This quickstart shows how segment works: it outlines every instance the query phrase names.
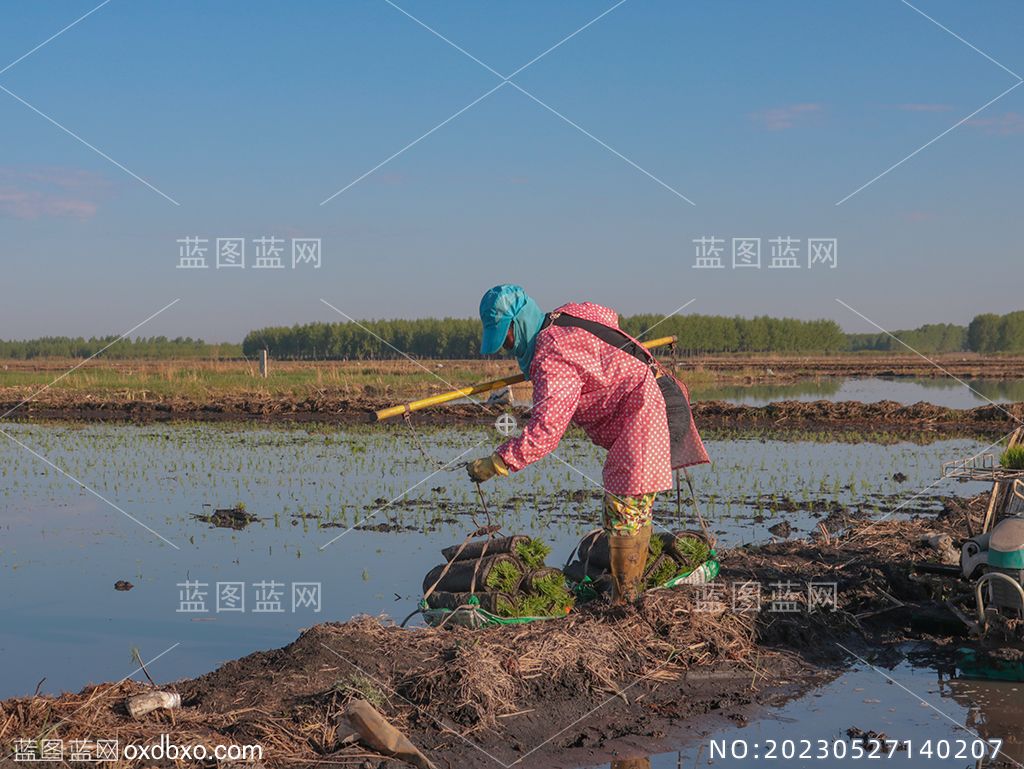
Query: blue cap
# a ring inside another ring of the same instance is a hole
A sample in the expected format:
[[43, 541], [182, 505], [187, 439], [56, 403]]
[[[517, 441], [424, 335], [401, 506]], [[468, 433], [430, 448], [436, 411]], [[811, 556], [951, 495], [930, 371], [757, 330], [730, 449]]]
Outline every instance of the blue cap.
[[501, 349], [507, 335], [509, 326], [518, 313], [530, 300], [522, 286], [511, 284], [501, 284], [487, 291], [482, 298], [479, 309], [480, 316], [483, 326], [483, 336], [480, 350], [482, 354], [492, 354]]

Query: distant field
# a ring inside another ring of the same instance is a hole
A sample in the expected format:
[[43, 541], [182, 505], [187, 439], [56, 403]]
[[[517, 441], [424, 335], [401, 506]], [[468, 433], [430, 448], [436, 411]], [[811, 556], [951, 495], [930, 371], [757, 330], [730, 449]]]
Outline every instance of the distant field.
[[260, 377], [257, 363], [242, 361], [127, 361], [105, 362], [93, 361], [64, 376], [78, 362], [71, 360], [48, 359], [40, 361], [0, 361], [0, 389], [44, 387], [61, 378], [48, 389], [99, 395], [120, 395], [139, 400], [180, 396], [202, 400], [224, 395], [254, 394], [272, 396], [312, 397], [318, 394], [347, 397], [423, 392], [428, 393], [450, 389], [442, 379], [459, 386], [514, 373], [514, 364], [498, 361], [424, 361], [421, 366], [408, 361], [352, 362], [271, 362], [269, 378]]
[[[255, 361], [115, 361], [93, 360], [68, 373], [82, 362], [70, 359], [0, 360], [0, 388], [7, 399], [27, 396], [41, 387], [63, 399], [92, 395], [127, 400], [158, 400], [176, 397], [209, 402], [221, 396], [247, 395], [304, 398], [323, 396], [350, 398], [402, 398], [426, 395], [516, 373], [515, 362], [507, 360], [294, 362], [271, 361], [269, 378], [260, 378]], [[1024, 378], [1024, 358], [962, 354], [935, 356], [934, 364], [917, 356], [851, 354], [830, 356], [776, 356], [721, 355], [696, 358], [680, 357], [676, 362], [680, 376], [692, 386], [720, 383], [741, 384], [794, 381], [811, 377], [882, 376]], [[662, 360], [671, 365], [672, 356], [663, 356]]]

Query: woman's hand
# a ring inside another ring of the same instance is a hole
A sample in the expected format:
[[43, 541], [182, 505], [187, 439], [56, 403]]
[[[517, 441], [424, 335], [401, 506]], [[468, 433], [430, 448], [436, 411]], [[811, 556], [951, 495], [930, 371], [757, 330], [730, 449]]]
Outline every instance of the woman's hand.
[[467, 465], [468, 474], [471, 480], [478, 483], [484, 482], [497, 475], [505, 476], [509, 474], [509, 470], [500, 456], [496, 453], [487, 457], [478, 459], [471, 462]]

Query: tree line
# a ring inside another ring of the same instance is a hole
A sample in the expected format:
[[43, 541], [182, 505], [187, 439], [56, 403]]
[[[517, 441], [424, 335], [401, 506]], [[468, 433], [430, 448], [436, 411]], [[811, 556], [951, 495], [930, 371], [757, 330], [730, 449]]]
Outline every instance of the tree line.
[[[1003, 315], [979, 314], [967, 327], [953, 324], [926, 324], [918, 328], [878, 334], [847, 334], [832, 320], [803, 320], [762, 316], [750, 318], [707, 315], [663, 316], [655, 314], [620, 316], [620, 327], [633, 336], [645, 339], [674, 335], [678, 337], [677, 347], [684, 353], [779, 353], [898, 352], [907, 350], [903, 343], [923, 353], [974, 351], [984, 353], [1003, 352], [1024, 353], [1024, 310]], [[307, 324], [269, 327], [248, 333], [241, 346], [245, 355], [251, 356], [266, 348], [275, 359], [384, 359], [400, 357], [404, 353], [415, 357], [461, 359], [478, 357], [480, 325], [477, 319], [446, 318]]]
[[242, 357], [242, 345], [231, 343], [213, 344], [188, 337], [179, 337], [172, 339], [162, 336], [119, 340], [117, 335], [100, 337], [49, 337], [20, 341], [0, 341], [0, 359], [28, 360], [39, 358], [88, 358], [103, 350], [103, 357], [114, 359], [232, 359]]
[[243, 353], [250, 358], [266, 348], [274, 359], [314, 360], [335, 359], [390, 359], [402, 357], [402, 353], [425, 358], [466, 359], [479, 357], [481, 326], [479, 319], [443, 318], [439, 319], [390, 320], [326, 323], [320, 322], [289, 326], [272, 326], [248, 333], [242, 343]]
[[[341, 360], [394, 359], [406, 354], [420, 358], [469, 359], [479, 357], [480, 322], [472, 318], [423, 319], [301, 324], [290, 326], [272, 326], [249, 332], [241, 344], [215, 344], [188, 337], [155, 337], [118, 340], [116, 336], [86, 338], [52, 337], [21, 341], [0, 341], [0, 359], [28, 359], [48, 357], [86, 358], [111, 345], [102, 356], [114, 359], [219, 359], [252, 358], [265, 348], [278, 360]], [[1003, 315], [988, 313], [976, 316], [967, 327], [950, 324], [927, 324], [916, 329], [874, 334], [847, 334], [832, 320], [802, 320], [761, 316], [746, 318], [708, 315], [662, 316], [655, 314], [620, 316], [620, 326], [631, 335], [645, 339], [674, 335], [683, 354], [722, 353], [786, 353], [899, 352], [906, 349], [895, 337], [922, 353], [971, 351], [982, 353], [1024, 353], [1024, 310]]]
[[1024, 352], [1024, 310], [1001, 315], [987, 313], [976, 316], [967, 327], [966, 338], [969, 349], [980, 352]]
[[968, 332], [967, 327], [950, 324], [927, 324], [916, 329], [893, 331], [892, 335], [881, 333], [848, 334], [849, 351], [906, 351], [905, 345], [923, 353], [955, 352], [969, 350], [967, 343]]
[[927, 324], [917, 329], [893, 332], [892, 336], [885, 334], [849, 334], [850, 350], [899, 351], [906, 348], [893, 335], [907, 345], [923, 353], [968, 351], [982, 353], [1024, 353], [1024, 310], [1001, 315], [989, 313], [977, 315], [967, 327], [950, 324]]
[[[477, 319], [440, 319], [394, 320], [336, 323], [312, 323], [286, 327], [276, 326], [249, 332], [242, 344], [244, 355], [251, 356], [266, 348], [276, 359], [383, 359], [400, 357], [404, 353], [419, 358], [479, 358], [480, 324]], [[714, 352], [837, 352], [846, 348], [846, 337], [834, 320], [805, 321], [793, 319], [777, 319], [764, 316], [750, 319], [697, 315], [663, 317], [655, 314], [620, 316], [620, 326], [631, 335], [648, 339], [676, 334], [680, 350], [691, 353]]]

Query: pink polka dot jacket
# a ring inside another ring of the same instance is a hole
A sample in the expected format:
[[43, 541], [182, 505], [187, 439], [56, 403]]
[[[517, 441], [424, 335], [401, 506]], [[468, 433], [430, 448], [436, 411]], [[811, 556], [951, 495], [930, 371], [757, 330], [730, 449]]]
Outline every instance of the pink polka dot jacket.
[[[650, 368], [627, 352], [613, 347], [582, 328], [550, 325], [538, 334], [529, 376], [533, 384], [533, 406], [530, 418], [521, 434], [496, 449], [510, 470], [517, 471], [554, 451], [571, 421], [581, 427], [594, 443], [608, 450], [603, 472], [603, 487], [613, 495], [632, 496], [671, 489], [673, 484], [665, 400]], [[614, 310], [590, 302], [565, 304], [555, 311], [618, 328], [618, 316]], [[696, 429], [693, 425], [686, 446], [686, 466], [710, 461]]]

